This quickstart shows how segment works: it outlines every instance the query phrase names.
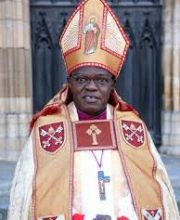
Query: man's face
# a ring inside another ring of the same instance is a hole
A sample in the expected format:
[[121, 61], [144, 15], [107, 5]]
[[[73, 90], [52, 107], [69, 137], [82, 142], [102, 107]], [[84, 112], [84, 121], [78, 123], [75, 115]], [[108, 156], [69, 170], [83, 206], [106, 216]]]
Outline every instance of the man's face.
[[71, 77], [68, 78], [69, 85], [73, 95], [73, 99], [75, 104], [78, 109], [90, 115], [97, 115], [104, 111], [108, 102], [110, 94], [115, 82], [115, 80], [109, 72], [103, 69], [96, 67], [84, 67], [78, 69], [73, 72]]

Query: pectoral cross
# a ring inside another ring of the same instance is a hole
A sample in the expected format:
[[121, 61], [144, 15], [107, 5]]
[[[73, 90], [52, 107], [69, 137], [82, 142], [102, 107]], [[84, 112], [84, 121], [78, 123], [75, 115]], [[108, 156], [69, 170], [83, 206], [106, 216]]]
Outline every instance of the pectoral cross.
[[88, 130], [86, 132], [87, 134], [92, 136], [92, 145], [98, 145], [97, 138], [97, 134], [98, 136], [101, 132], [101, 131], [96, 125], [92, 124]]
[[100, 200], [106, 200], [105, 184], [106, 183], [110, 182], [110, 177], [108, 176], [104, 176], [104, 171], [98, 171], [98, 178], [99, 192]]

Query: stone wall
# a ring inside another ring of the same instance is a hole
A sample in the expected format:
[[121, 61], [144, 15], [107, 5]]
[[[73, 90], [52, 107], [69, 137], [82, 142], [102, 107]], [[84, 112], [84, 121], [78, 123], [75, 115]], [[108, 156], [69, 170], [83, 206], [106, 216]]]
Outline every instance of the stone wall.
[[164, 105], [162, 116], [163, 146], [161, 149], [161, 152], [175, 154], [180, 154], [180, 0], [165, 0], [164, 13], [163, 19], [164, 23], [164, 32], [163, 55], [163, 61], [162, 63], [163, 67], [164, 89], [163, 101]]
[[7, 160], [16, 160], [23, 146], [25, 140], [28, 134], [28, 125], [32, 112], [32, 95], [31, 82], [32, 78], [31, 73], [31, 64], [30, 41], [29, 12], [29, 4], [28, 0], [1, 0], [0, 3], [0, 70], [0, 159]]

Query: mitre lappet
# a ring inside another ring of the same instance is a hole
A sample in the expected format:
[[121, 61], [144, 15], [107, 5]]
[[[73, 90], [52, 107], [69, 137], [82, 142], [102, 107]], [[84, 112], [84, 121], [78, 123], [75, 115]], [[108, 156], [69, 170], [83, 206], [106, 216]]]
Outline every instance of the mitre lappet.
[[130, 42], [122, 27], [122, 26], [110, 7], [104, 0], [84, 0], [78, 7], [74, 12], [67, 23], [65, 28], [61, 36], [60, 40], [60, 44], [67, 70], [69, 76], [75, 70], [81, 67], [92, 66], [100, 67], [107, 70], [117, 78], [124, 62]]

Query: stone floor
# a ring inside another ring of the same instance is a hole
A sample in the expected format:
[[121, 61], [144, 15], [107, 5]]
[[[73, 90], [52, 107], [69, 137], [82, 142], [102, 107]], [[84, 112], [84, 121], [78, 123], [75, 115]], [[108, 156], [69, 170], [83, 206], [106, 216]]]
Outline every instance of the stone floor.
[[165, 155], [161, 155], [164, 163], [166, 167], [167, 171], [171, 181], [174, 191], [178, 205], [180, 211], [180, 156]]
[[9, 194], [14, 171], [15, 169], [15, 163], [13, 162], [0, 161], [0, 220], [6, 220], [7, 206], [8, 208], [9, 200]]
[[[7, 210], [7, 209], [9, 202], [9, 195], [11, 184], [12, 179], [15, 167], [15, 163], [13, 162], [0, 161], [0, 220], [6, 220]], [[180, 211], [180, 156], [174, 156], [166, 155], [162, 155], [162, 158], [167, 169], [167, 171], [168, 173], [173, 186], [176, 197], [178, 203], [179, 209]]]

